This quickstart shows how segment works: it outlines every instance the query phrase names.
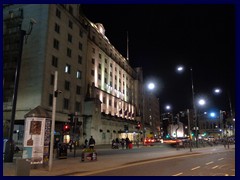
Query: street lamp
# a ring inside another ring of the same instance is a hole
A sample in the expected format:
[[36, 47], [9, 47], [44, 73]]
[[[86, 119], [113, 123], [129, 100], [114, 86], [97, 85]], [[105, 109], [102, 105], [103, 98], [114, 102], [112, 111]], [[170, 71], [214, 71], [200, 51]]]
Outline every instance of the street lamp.
[[[197, 109], [195, 106], [196, 115], [195, 113], [196, 117], [195, 126], [196, 142], [196, 146], [198, 149], [198, 133], [199, 127], [198, 118]], [[198, 105], [200, 106], [204, 106], [206, 103], [205, 99], [202, 99], [202, 98], [198, 100]]]
[[[142, 118], [142, 122], [143, 136], [143, 144], [144, 146], [145, 136], [145, 131], [146, 131], [144, 122], [145, 116], [145, 97], [146, 93], [145, 92], [145, 88], [143, 88], [143, 109], [142, 113], [143, 111]], [[147, 90], [153, 91], [155, 88], [155, 84], [152, 82], [150, 82], [146, 84], [147, 86]]]
[[[27, 40], [27, 39], [30, 34], [31, 34], [33, 27], [33, 25], [37, 23], [34, 19], [30, 18], [29, 29], [27, 30], [22, 30], [21, 27], [23, 19], [23, 11], [24, 10], [20, 9], [18, 11], [12, 12], [14, 11], [9, 11], [9, 15], [10, 16], [5, 19], [6, 27], [8, 31], [5, 35], [8, 36], [11, 41], [15, 43], [14, 45], [13, 43], [9, 44], [10, 48], [8, 49], [12, 49], [12, 47], [10, 46], [18, 47], [16, 51], [17, 52], [10, 52], [9, 54], [13, 53], [18, 54], [16, 65], [14, 80], [14, 88], [12, 102], [12, 108], [11, 113], [10, 126], [8, 136], [8, 140], [6, 143], [6, 145], [4, 157], [4, 162], [13, 162], [14, 150], [13, 134], [15, 118], [16, 112], [18, 89], [20, 75], [22, 56], [22, 54], [24, 39], [26, 44]], [[16, 33], [16, 35], [11, 34], [13, 33], [12, 29], [15, 29], [14, 33]], [[11, 58], [10, 61], [14, 61]]]
[[[232, 121], [233, 126], [235, 122], [233, 113], [231, 100], [229, 91], [228, 90], [227, 95], [229, 105], [230, 117]], [[214, 88], [213, 91], [215, 95], [218, 95], [222, 93], [222, 89], [217, 87], [218, 88]], [[234, 128], [236, 127], [233, 127], [233, 133], [235, 136]], [[221, 114], [221, 109], [220, 112]]]
[[[192, 97], [193, 115], [193, 120], [195, 121], [195, 125], [197, 125], [197, 118], [196, 116], [197, 112], [196, 114], [195, 99], [194, 85], [193, 80], [193, 70], [192, 68], [188, 69], [190, 70], [191, 80]], [[185, 68], [183, 67], [185, 66], [180, 65], [177, 67], [177, 71], [179, 72], [183, 72]], [[191, 117], [188, 117], [189, 121], [188, 119], [189, 132], [190, 134], [190, 118]], [[188, 116], [189, 116], [189, 112], [188, 111]], [[190, 139], [191, 141], [191, 138]]]

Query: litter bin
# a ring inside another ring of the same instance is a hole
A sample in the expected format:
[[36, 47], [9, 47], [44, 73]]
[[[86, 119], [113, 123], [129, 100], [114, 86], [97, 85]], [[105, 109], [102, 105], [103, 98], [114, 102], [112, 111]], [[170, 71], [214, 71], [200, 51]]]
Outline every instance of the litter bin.
[[57, 153], [57, 157], [60, 159], [66, 159], [67, 157], [67, 144], [63, 143], [59, 143], [58, 146]]

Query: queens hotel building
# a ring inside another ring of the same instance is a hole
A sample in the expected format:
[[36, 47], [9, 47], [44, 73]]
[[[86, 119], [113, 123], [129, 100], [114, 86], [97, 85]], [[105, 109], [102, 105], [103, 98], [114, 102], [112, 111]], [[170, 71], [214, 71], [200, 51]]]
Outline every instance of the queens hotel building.
[[[14, 76], [17, 63], [21, 56], [21, 65], [17, 99], [14, 130], [13, 137], [15, 141], [22, 141], [24, 132], [24, 121], [27, 116], [31, 116], [51, 118], [53, 103], [54, 76], [56, 71], [58, 72], [57, 89], [61, 91], [56, 98], [56, 116], [55, 135], [66, 141], [70, 140], [71, 132], [67, 137], [63, 131], [63, 125], [68, 122], [68, 115], [73, 113], [78, 121], [75, 127], [75, 133], [74, 138], [81, 143], [92, 135], [95, 139], [97, 144], [107, 144], [116, 138], [124, 138], [127, 136], [134, 141], [141, 135], [136, 129], [137, 121], [142, 121], [140, 116], [142, 109], [142, 72], [141, 68], [132, 68], [128, 60], [117, 51], [105, 35], [105, 31], [103, 25], [99, 23], [94, 24], [81, 13], [81, 5], [73, 4], [18, 4], [16, 5], [4, 5], [3, 9], [4, 23], [4, 77], [3, 81], [4, 91], [4, 130], [5, 138], [7, 133], [11, 119], [12, 99], [14, 88]], [[22, 30], [26, 31], [22, 48], [18, 48], [22, 45], [17, 39], [16, 32]], [[32, 29], [28, 27], [30, 23], [33, 25]], [[150, 131], [155, 128], [149, 128]], [[148, 128], [145, 129], [147, 134]], [[19, 53], [23, 55], [18, 56]]]

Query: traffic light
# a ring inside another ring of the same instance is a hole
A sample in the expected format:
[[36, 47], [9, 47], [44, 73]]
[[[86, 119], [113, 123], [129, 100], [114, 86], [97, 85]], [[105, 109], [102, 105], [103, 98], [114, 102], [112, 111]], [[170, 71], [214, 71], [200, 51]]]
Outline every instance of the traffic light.
[[63, 127], [63, 131], [65, 132], [69, 132], [70, 130], [70, 125], [69, 124], [65, 124]]
[[72, 114], [68, 114], [68, 120], [70, 124], [73, 124], [74, 122], [74, 114], [70, 113]]
[[136, 128], [137, 129], [139, 130], [141, 128], [141, 124], [142, 123], [138, 122]]

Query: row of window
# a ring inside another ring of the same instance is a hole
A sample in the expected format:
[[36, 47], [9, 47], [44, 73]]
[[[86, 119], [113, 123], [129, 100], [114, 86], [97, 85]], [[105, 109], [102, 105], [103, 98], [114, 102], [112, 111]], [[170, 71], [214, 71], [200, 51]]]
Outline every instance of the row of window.
[[[64, 87], [65, 90], [69, 91], [70, 89], [70, 84], [71, 86], [70, 81], [65, 80]], [[76, 87], [76, 94], [80, 95], [81, 93], [81, 88], [78, 84]], [[54, 85], [54, 76], [55, 75], [51, 74], [50, 81], [50, 85]]]
[[[57, 67], [58, 67], [58, 58], [54, 56], [52, 56], [52, 66]], [[70, 74], [71, 74], [71, 65], [70, 64], [66, 64], [65, 69], [64, 67], [64, 72]], [[78, 71], [77, 69], [76, 76], [77, 79], [81, 79], [82, 77], [82, 73], [79, 69]], [[78, 58], [78, 62], [81, 63], [82, 63], [82, 58], [80, 55]]]
[[[57, 57], [53, 55], [52, 58], [52, 66], [56, 67], [57, 69], [58, 65], [58, 57]], [[78, 64], [82, 64], [82, 56], [78, 55]]]
[[[57, 50], [59, 50], [60, 46], [60, 42], [56, 39], [54, 37], [53, 42], [53, 47]], [[67, 56], [70, 57], [72, 56], [72, 50], [69, 48], [67, 48]], [[79, 42], [79, 48], [78, 46], [79, 50], [81, 50], [83, 49], [83, 46], [81, 42]]]
[[[57, 7], [56, 11], [56, 15], [60, 20], [61, 18], [61, 12]], [[55, 31], [58, 33], [60, 33], [60, 27], [56, 22], [55, 24]], [[70, 29], [73, 29], [73, 23], [70, 19], [69, 21], [68, 26]], [[79, 31], [79, 36], [82, 37], [83, 37], [83, 31], [81, 28]], [[73, 14], [71, 12], [73, 11], [70, 11], [70, 14]]]
[[[101, 71], [101, 69], [102, 67], [100, 63], [99, 62], [98, 67]], [[96, 59], [92, 58], [92, 64], [95, 64], [95, 60]], [[112, 77], [112, 72], [111, 71], [113, 70], [110, 69], [110, 74]], [[108, 73], [107, 68], [105, 68], [105, 72]], [[119, 74], [120, 76], [122, 72], [120, 71], [122, 70], [119, 70]], [[117, 72], [117, 67], [115, 67], [115, 72]], [[110, 63], [110, 67], [112, 68], [112, 63]], [[123, 77], [125, 77], [125, 74], [123, 74]], [[125, 78], [128, 80], [128, 77]]]
[[[69, 108], [70, 102], [70, 100], [66, 98], [63, 98], [63, 109], [65, 110], [69, 110], [70, 106]], [[81, 112], [81, 102], [75, 102], [75, 109], [74, 107], [75, 111], [76, 112]], [[53, 104], [53, 94], [49, 94], [49, 106], [52, 106]]]

